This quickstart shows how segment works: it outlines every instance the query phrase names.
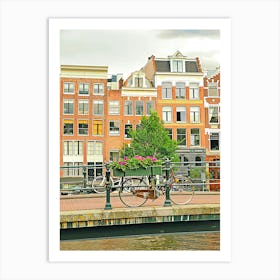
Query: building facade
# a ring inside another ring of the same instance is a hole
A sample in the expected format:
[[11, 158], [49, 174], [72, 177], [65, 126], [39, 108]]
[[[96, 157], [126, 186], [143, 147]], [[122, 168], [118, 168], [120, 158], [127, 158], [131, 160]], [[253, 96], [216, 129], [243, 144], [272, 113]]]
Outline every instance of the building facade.
[[[65, 167], [72, 166], [91, 165], [96, 168], [89, 169], [89, 176], [93, 177], [102, 173], [101, 163], [118, 159], [120, 150], [124, 144], [129, 144], [131, 140], [129, 134], [130, 129], [136, 129], [140, 122], [142, 117], [150, 115], [150, 110], [156, 111], [164, 122], [164, 126], [172, 139], [178, 141], [178, 153], [183, 166], [190, 162], [198, 162], [208, 160], [219, 160], [220, 111], [219, 107], [220, 99], [220, 73], [208, 79], [202, 70], [199, 58], [190, 58], [177, 51], [173, 55], [163, 58], [149, 57], [147, 62], [142, 69], [134, 72], [124, 81], [121, 74], [108, 76], [108, 66], [77, 66], [61, 65], [60, 91], [60, 165]], [[61, 169], [61, 176], [80, 176], [82, 171], [78, 168], [72, 169]]]

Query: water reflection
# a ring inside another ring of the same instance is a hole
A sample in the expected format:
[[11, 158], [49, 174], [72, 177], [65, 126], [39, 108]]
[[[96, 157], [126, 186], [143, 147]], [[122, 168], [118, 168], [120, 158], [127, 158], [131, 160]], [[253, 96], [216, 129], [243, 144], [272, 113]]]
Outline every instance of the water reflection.
[[135, 251], [136, 250], [220, 250], [220, 232], [201, 232], [199, 233], [184, 233], [152, 235], [124, 237], [110, 238], [80, 240], [74, 241], [61, 241], [60, 246], [61, 251], [62, 250], [129, 250]]

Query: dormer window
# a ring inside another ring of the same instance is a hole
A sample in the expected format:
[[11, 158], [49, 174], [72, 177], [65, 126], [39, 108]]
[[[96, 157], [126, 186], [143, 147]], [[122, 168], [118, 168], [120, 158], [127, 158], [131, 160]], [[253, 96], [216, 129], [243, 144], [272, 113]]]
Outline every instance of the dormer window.
[[143, 85], [143, 78], [135, 77], [135, 87], [141, 87], [142, 89]]
[[183, 72], [183, 61], [181, 60], [173, 60], [172, 63], [172, 67], [173, 71], [171, 72]]

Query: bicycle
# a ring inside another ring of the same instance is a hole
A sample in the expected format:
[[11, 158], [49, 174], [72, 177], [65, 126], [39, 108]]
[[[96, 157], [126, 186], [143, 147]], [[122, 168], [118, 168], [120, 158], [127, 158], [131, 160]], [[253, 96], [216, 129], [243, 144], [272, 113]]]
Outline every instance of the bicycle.
[[[94, 178], [92, 182], [92, 190], [96, 193], [100, 194], [104, 194], [106, 191], [106, 176], [104, 175], [99, 175]], [[110, 177], [111, 192], [114, 186], [119, 185], [120, 179], [117, 179]]]
[[[148, 199], [154, 200], [165, 194], [166, 188], [165, 189], [166, 179], [162, 176], [155, 175], [151, 176], [121, 177], [119, 188], [119, 197], [123, 204], [128, 207], [139, 207], [145, 204]], [[179, 205], [184, 205], [190, 203], [194, 195], [194, 187], [192, 181], [187, 177], [182, 175], [178, 176], [175, 176], [174, 171], [172, 171], [169, 179], [170, 199], [174, 204]]]

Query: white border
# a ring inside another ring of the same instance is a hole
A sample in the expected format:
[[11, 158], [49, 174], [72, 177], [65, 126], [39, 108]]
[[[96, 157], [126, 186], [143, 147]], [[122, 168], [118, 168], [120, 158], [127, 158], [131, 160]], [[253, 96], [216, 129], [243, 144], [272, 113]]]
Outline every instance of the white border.
[[[150, 262], [159, 261], [179, 262], [177, 261], [200, 262], [210, 261], [213, 262], [228, 262], [231, 258], [231, 202], [230, 198], [231, 172], [231, 106], [230, 63], [231, 53], [230, 48], [231, 44], [230, 29], [230, 18], [203, 19], [177, 18], [157, 18], [133, 19], [129, 18], [115, 19], [59, 19], [49, 19], [49, 187], [49, 261], [68, 261], [83, 262], [88, 261], [101, 262], [116, 261], [135, 262], [146, 261]], [[221, 193], [221, 247], [220, 251], [163, 251], [124, 251], [120, 252], [116, 251], [59, 251], [59, 193], [54, 186], [59, 186], [59, 88], [60, 66], [60, 30], [87, 30], [95, 29], [110, 30], [127, 29], [136, 30], [195, 29], [219, 29], [221, 33], [221, 64], [222, 86], [221, 109], [221, 125], [222, 129], [221, 138], [221, 184], [223, 187]]]

